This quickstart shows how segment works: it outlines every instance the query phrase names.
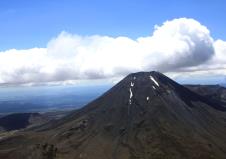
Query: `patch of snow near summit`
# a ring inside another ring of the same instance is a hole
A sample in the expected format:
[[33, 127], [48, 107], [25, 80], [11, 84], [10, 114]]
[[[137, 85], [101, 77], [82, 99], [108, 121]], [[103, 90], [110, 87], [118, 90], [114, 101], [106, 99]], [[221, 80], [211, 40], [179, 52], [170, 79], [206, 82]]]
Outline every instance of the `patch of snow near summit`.
[[133, 93], [131, 88], [128, 90], [130, 91], [129, 104], [131, 104], [131, 98], [133, 97]]
[[130, 87], [130, 100], [133, 96], [133, 93]]
[[150, 75], [150, 79], [159, 87], [159, 85], [157, 81]]

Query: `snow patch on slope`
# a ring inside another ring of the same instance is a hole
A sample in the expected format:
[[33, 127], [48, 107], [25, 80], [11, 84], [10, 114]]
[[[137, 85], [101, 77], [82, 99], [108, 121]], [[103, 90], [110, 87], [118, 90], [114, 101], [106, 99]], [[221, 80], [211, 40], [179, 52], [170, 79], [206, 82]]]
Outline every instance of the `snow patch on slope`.
[[159, 87], [159, 85], [157, 81], [150, 75], [150, 79]]
[[133, 93], [131, 87], [130, 90], [130, 100], [133, 96]]

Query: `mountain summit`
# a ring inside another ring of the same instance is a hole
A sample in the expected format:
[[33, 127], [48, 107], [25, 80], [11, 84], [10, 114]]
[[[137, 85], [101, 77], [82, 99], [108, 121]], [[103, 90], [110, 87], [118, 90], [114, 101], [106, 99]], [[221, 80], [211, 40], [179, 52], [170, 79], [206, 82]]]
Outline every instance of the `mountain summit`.
[[[6, 158], [17, 158], [23, 154], [23, 156], [32, 156], [34, 159], [46, 156], [42, 154], [54, 154], [48, 158], [70, 159], [74, 158], [91, 159], [166, 159], [164, 158], [173, 159], [211, 159], [215, 158], [220, 159], [224, 159], [226, 155], [226, 118], [225, 107], [191, 91], [183, 86], [175, 82], [161, 73], [152, 71], [154, 72], [142, 72], [130, 74], [108, 91], [98, 98], [79, 110], [73, 112], [64, 118], [58, 121], [44, 125], [35, 129], [19, 133], [17, 137], [7, 139], [0, 144], [0, 149], [3, 150], [0, 154]], [[15, 143], [19, 140], [24, 143], [23, 149]], [[8, 144], [12, 144], [15, 149], [6, 149]], [[23, 139], [19, 139], [22, 135]]]

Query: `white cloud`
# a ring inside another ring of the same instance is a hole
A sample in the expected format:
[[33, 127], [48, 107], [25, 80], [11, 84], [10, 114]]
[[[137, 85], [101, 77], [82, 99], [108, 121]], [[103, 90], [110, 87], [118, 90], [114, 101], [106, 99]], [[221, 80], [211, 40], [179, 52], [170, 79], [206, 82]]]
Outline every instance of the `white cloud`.
[[213, 58], [213, 62], [215, 63], [222, 64], [226, 64], [226, 42], [221, 40], [216, 40], [214, 43], [215, 53], [215, 57]]
[[225, 71], [224, 66], [226, 59], [224, 56], [226, 49], [226, 42], [220, 40], [214, 41], [210, 35], [209, 30], [194, 19], [182, 18], [164, 22], [161, 26], [156, 26], [152, 35], [145, 37], [141, 37], [134, 40], [127, 37], [118, 37], [100, 36], [96, 35], [92, 36], [81, 36], [63, 32], [55, 38], [49, 41], [46, 48], [34, 48], [26, 50], [8, 50], [0, 53], [0, 84], [20, 84], [53, 82], [90, 79], [99, 79], [116, 77], [125, 75], [132, 72], [158, 70], [164, 72], [173, 72], [177, 74], [184, 71], [190, 72], [207, 71], [211, 68], [216, 69], [220, 67]]

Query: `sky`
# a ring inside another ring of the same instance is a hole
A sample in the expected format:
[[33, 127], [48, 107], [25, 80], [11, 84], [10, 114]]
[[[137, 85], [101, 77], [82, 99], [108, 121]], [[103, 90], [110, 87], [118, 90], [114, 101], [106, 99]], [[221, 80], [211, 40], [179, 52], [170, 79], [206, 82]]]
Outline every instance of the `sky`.
[[209, 80], [213, 83], [226, 83], [226, 59], [225, 55], [226, 47], [226, 30], [225, 11], [226, 1], [222, 0], [185, 0], [181, 1], [175, 0], [168, 1], [160, 0], [107, 0], [66, 0], [62, 1], [58, 0], [2, 0], [0, 4], [0, 84], [14, 84], [18, 85], [23, 84], [58, 83], [71, 83], [83, 80], [114, 80], [132, 72], [157, 70], [162, 72], [179, 81], [191, 83], [195, 80], [201, 83], [208, 83]]
[[226, 2], [225, 0], [185, 0], [181, 1], [175, 0], [122, 0], [63, 0], [65, 1], [57, 0], [4, 0], [0, 2], [0, 18], [1, 22], [0, 31], [0, 50], [2, 51], [13, 48], [20, 49], [39, 47], [45, 47], [47, 43], [52, 37], [56, 36], [63, 30], [74, 34], [85, 35], [92, 35], [96, 34], [100, 35], [117, 36], [126, 36], [132, 38], [136, 38], [142, 36], [146, 36], [152, 33], [154, 25], [163, 23], [164, 21], [176, 18], [186, 17], [195, 19], [204, 25], [207, 26], [214, 38], [220, 38], [226, 41], [226, 23], [224, 19]]

